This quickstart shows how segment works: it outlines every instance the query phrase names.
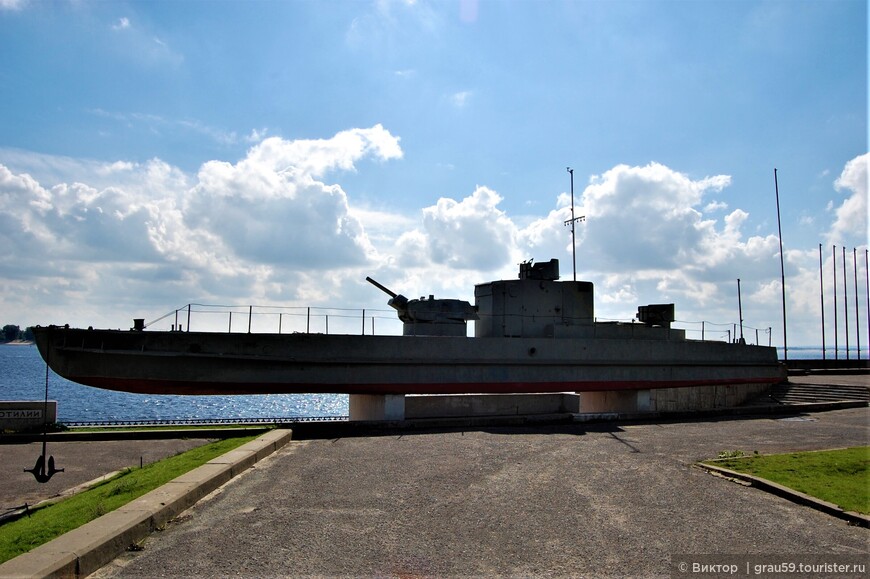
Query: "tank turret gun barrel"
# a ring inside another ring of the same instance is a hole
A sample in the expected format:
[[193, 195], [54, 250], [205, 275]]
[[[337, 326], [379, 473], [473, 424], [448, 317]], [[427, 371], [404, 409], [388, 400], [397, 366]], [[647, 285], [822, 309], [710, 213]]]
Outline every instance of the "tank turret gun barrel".
[[365, 281], [367, 281], [379, 289], [386, 293], [392, 298], [396, 298], [398, 294], [392, 291], [372, 278], [367, 276]]

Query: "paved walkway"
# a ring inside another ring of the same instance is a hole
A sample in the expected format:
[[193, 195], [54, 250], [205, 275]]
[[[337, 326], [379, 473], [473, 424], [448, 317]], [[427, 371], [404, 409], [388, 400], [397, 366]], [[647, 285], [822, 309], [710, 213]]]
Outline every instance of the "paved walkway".
[[789, 417], [757, 418], [680, 423], [579, 425], [532, 428], [500, 428], [294, 442], [234, 480], [147, 541], [143, 552], [125, 555], [93, 576], [97, 577], [332, 576], [670, 576], [671, 555], [688, 553], [784, 555], [802, 553], [868, 555], [869, 531], [788, 501], [708, 474], [690, 465], [726, 450], [767, 453], [868, 445], [870, 410], [861, 408]]

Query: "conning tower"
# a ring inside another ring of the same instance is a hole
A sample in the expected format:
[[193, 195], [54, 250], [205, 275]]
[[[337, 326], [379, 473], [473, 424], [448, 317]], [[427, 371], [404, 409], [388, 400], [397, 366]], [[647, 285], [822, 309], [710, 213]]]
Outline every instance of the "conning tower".
[[593, 283], [584, 281], [559, 281], [559, 259], [552, 259], [548, 262], [535, 263], [527, 262], [520, 264], [518, 279], [494, 281], [475, 286], [475, 302], [480, 320], [475, 323], [475, 337], [553, 337], [560, 334], [560, 327], [591, 326], [594, 322]]

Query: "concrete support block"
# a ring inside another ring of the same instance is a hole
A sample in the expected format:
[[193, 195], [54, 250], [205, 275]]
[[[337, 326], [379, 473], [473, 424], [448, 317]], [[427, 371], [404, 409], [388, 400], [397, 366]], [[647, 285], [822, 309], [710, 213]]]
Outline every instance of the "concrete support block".
[[734, 384], [732, 385], [714, 385], [683, 388], [665, 388], [653, 390], [650, 396], [650, 410], [659, 412], [705, 410], [734, 407], [739, 406], [751, 398], [761, 394], [771, 387], [767, 384]]
[[636, 393], [636, 406], [638, 412], [648, 412], [652, 410], [651, 401], [651, 391], [647, 389], [648, 390], [638, 390]]
[[405, 419], [405, 395], [384, 395], [350, 394], [349, 399], [349, 420], [354, 421], [401, 421]]
[[641, 397], [647, 408], [649, 410], [650, 402], [649, 390], [638, 391], [636, 390], [624, 390], [620, 391], [610, 391], [584, 392], [580, 393], [580, 413], [606, 413], [613, 412], [622, 413], [639, 412], [638, 401], [640, 392], [646, 392], [645, 396]]
[[740, 406], [749, 399], [762, 393], [771, 387], [766, 384], [734, 384], [732, 385], [710, 385], [690, 387], [616, 391], [584, 392], [580, 393], [580, 413], [668, 412], [699, 411]]

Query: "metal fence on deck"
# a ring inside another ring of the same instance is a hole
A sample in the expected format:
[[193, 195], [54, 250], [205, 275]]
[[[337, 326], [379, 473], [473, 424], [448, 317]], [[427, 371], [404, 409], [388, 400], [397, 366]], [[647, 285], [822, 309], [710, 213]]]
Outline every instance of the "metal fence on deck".
[[401, 334], [401, 323], [393, 310], [313, 307], [259, 306], [235, 306], [192, 303], [168, 313], [146, 324], [147, 327], [177, 331], [210, 331], [258, 333], [302, 333], [343, 334]]
[[[367, 335], [402, 335], [402, 323], [397, 317], [395, 311], [382, 309], [266, 306], [235, 306], [192, 303], [168, 313], [146, 324], [146, 327], [176, 331], [208, 331], [234, 333], [305, 333]], [[770, 346], [772, 342], [772, 328], [756, 328], [744, 325], [741, 329], [736, 323], [716, 323], [708, 321], [687, 321], [675, 320], [671, 328], [683, 330], [687, 338], [697, 340], [735, 342], [742, 336], [747, 344], [765, 345]], [[596, 318], [594, 322], [605, 322], [641, 325], [637, 320]], [[561, 318], [552, 320], [556, 324], [565, 323]]]

